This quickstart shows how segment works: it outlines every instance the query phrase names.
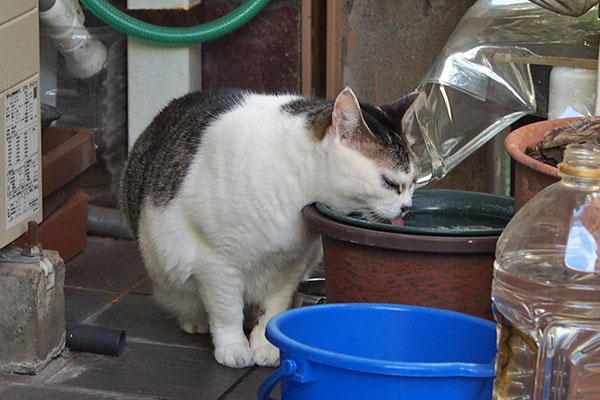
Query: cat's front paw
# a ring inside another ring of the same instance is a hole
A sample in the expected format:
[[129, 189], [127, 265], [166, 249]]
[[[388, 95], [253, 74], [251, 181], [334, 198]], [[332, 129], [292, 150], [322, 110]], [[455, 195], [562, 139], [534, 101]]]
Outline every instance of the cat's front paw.
[[279, 365], [279, 349], [269, 342], [266, 338], [264, 324], [258, 323], [250, 334], [250, 346], [256, 364], [260, 366], [275, 367]]
[[249, 348], [245, 345], [241, 344], [232, 344], [221, 347], [215, 349], [215, 358], [218, 363], [231, 368], [242, 368], [254, 365], [254, 361]]
[[252, 348], [254, 360], [257, 365], [267, 367], [277, 367], [279, 364], [279, 349], [271, 344], [269, 343], [265, 343], [256, 348]]

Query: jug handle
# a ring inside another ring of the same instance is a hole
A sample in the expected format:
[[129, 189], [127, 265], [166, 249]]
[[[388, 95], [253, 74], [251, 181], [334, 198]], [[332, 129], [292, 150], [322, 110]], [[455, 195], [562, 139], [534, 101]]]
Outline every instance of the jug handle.
[[296, 363], [293, 360], [287, 359], [282, 361], [280, 367], [267, 378], [260, 386], [258, 392], [258, 400], [274, 400], [270, 397], [271, 391], [275, 388], [279, 381], [285, 377], [294, 375], [296, 373], [297, 367]]

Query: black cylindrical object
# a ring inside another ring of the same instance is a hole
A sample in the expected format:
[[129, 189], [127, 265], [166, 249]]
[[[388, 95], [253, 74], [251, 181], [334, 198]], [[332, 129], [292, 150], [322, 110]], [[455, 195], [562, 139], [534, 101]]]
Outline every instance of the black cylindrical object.
[[72, 323], [66, 323], [66, 346], [70, 349], [76, 351], [119, 356], [123, 353], [126, 341], [126, 336], [125, 331], [97, 326]]

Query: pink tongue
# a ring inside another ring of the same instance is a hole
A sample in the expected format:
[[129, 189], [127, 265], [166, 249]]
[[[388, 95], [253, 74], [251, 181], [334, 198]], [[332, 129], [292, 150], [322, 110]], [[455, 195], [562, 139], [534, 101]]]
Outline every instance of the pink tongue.
[[392, 225], [397, 226], [404, 226], [404, 220], [400, 217], [398, 218], [393, 219], [390, 221]]

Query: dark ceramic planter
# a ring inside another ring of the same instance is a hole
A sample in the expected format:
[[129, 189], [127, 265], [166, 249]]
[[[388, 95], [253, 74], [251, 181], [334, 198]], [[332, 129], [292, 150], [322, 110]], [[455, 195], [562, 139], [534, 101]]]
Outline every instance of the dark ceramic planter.
[[491, 287], [495, 247], [499, 234], [488, 236], [450, 236], [407, 234], [379, 230], [348, 224], [325, 215], [314, 204], [302, 210], [309, 226], [322, 234], [327, 303], [348, 302], [373, 302], [418, 305], [453, 310], [492, 320], [491, 305]]
[[534, 159], [526, 155], [525, 151], [529, 148], [533, 148], [542, 140], [554, 129], [568, 124], [579, 118], [566, 118], [543, 121], [523, 126], [510, 133], [505, 140], [505, 147], [507, 151], [515, 161], [515, 175], [514, 179], [515, 191], [515, 208], [518, 210], [528, 201], [544, 188], [560, 180], [557, 168]]

